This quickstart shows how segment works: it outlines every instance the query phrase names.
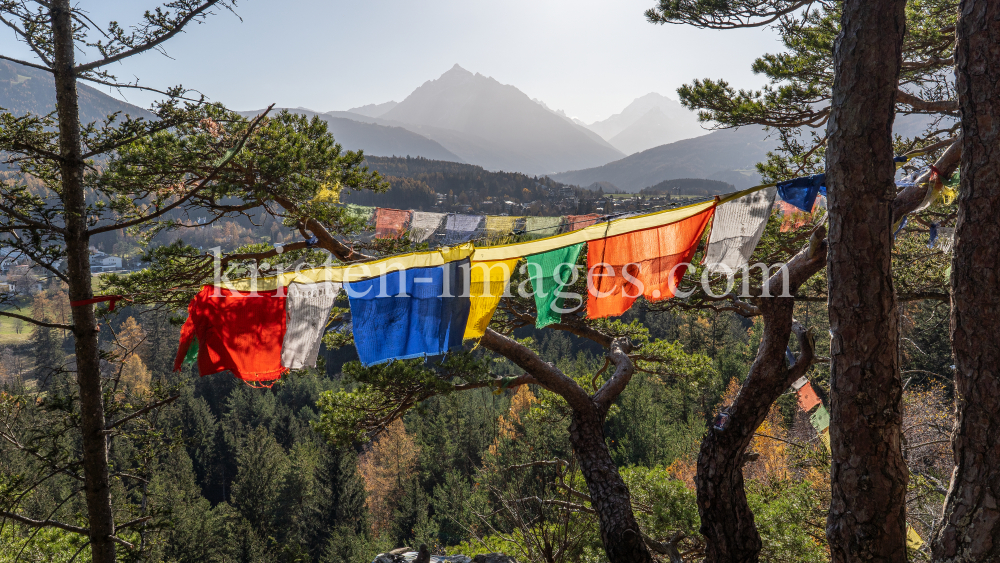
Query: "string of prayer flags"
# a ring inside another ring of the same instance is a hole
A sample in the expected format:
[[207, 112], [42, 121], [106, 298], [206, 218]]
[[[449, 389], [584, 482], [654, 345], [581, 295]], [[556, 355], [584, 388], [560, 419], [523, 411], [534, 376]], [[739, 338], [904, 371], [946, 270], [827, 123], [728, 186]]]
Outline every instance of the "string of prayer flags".
[[441, 213], [414, 211], [411, 221], [411, 233], [410, 237], [414, 242], [421, 243], [426, 241], [438, 231], [447, 214]]
[[310, 284], [293, 284], [286, 289], [286, 331], [281, 350], [281, 366], [290, 369], [299, 369], [316, 366], [323, 333], [335, 300], [342, 287], [342, 283], [326, 282]]
[[534, 292], [534, 298], [537, 312], [536, 327], [541, 328], [561, 321], [562, 306], [561, 291], [575, 279], [576, 274], [575, 265], [584, 244], [580, 243], [539, 254], [530, 255], [526, 257], [528, 271]]
[[525, 235], [530, 239], [545, 238], [558, 234], [563, 222], [563, 217], [527, 217], [525, 221]]
[[445, 234], [444, 245], [452, 245], [466, 242], [479, 236], [481, 227], [484, 220], [484, 216], [480, 215], [448, 214], [445, 224]]
[[810, 416], [810, 421], [814, 428], [816, 429], [817, 433], [821, 433], [829, 428], [830, 422], [830, 416], [828, 410], [821, 404]]
[[469, 287], [469, 260], [462, 259], [435, 266], [392, 271], [378, 277], [344, 283], [351, 311], [355, 344], [360, 361], [365, 367], [397, 359], [409, 359], [440, 355], [461, 346], [470, 313], [470, 302], [467, 291]]
[[808, 213], [812, 211], [817, 196], [821, 194], [826, 196], [825, 174], [816, 174], [811, 176], [796, 178], [792, 180], [777, 183], [777, 192], [784, 201]]
[[771, 187], [725, 203], [717, 207], [712, 224], [711, 233], [705, 259], [706, 268], [710, 274], [734, 272], [747, 264], [763, 232], [769, 218], [776, 194], [776, 189]]
[[523, 217], [499, 216], [487, 216], [485, 225], [486, 235], [486, 244], [504, 244], [513, 241], [513, 234], [518, 223]]
[[585, 215], [570, 215], [566, 216], [566, 232], [570, 232], [588, 227], [596, 223], [602, 216], [598, 214], [587, 214]]
[[620, 315], [629, 309], [640, 295], [652, 302], [672, 298], [696, 249], [701, 236], [715, 209], [711, 207], [698, 214], [677, 222], [658, 227], [595, 240], [588, 243], [588, 295], [587, 312], [589, 319]]
[[470, 310], [469, 317], [464, 334], [464, 339], [478, 339], [482, 337], [492, 318], [501, 298], [507, 290], [510, 278], [520, 258], [483, 262], [472, 262], [471, 266], [469, 291], [470, 303]]
[[175, 371], [182, 369], [184, 360], [193, 341], [197, 339], [197, 364], [200, 376], [210, 375], [228, 370], [244, 381], [259, 382], [278, 379], [286, 370], [281, 361], [282, 347], [286, 332], [286, 296], [276, 290], [246, 293], [206, 285], [188, 305], [189, 316], [181, 331], [181, 341], [174, 364]]
[[808, 414], [815, 406], [823, 404], [822, 402], [812, 387], [810, 382], [807, 381], [797, 392], [798, 402], [801, 409]]
[[382, 208], [377, 208], [375, 215], [375, 238], [388, 238], [395, 239], [400, 237], [406, 231], [407, 226], [411, 219], [412, 211]]

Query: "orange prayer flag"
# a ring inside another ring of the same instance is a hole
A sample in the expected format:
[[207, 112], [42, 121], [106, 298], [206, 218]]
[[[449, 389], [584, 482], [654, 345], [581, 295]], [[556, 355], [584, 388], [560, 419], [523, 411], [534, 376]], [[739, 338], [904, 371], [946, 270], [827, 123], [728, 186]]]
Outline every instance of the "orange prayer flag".
[[807, 413], [816, 406], [821, 404], [822, 402], [808, 381], [803, 387], [798, 390], [798, 401], [801, 409]]
[[698, 214], [671, 224], [588, 242], [588, 298], [587, 311], [589, 319], [620, 315], [629, 309], [636, 299], [641, 295], [651, 302], [673, 297], [678, 283], [685, 273], [703, 232], [714, 212], [714, 206]]

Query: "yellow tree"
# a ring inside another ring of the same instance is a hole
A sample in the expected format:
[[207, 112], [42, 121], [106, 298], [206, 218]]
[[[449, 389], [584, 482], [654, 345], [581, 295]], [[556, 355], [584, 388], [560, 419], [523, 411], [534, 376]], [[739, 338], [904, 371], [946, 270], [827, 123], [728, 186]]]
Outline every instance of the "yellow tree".
[[132, 393], [139, 395], [149, 393], [151, 386], [151, 375], [140, 356], [140, 352], [144, 349], [146, 335], [144, 329], [131, 315], [121, 325], [115, 340], [119, 349], [117, 353], [121, 363], [120, 374], [120, 382]]
[[405, 480], [413, 471], [420, 449], [406, 430], [401, 420], [397, 419], [374, 441], [370, 449], [359, 457], [359, 472], [363, 480], [366, 493], [366, 504], [370, 515], [373, 535], [378, 536], [389, 527]]

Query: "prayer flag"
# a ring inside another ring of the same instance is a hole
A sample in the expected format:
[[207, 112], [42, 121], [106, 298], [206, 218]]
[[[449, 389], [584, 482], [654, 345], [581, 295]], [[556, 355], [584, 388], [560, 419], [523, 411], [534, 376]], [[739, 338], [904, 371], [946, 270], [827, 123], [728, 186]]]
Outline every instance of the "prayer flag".
[[[804, 376], [799, 378], [799, 379], [792, 383], [792, 386], [796, 391], [802, 388], [805, 384], [810, 381]], [[787, 347], [786, 350], [787, 353]]]
[[640, 295], [653, 302], [673, 297], [678, 283], [684, 274], [714, 209], [710, 208], [701, 213], [668, 225], [591, 241], [588, 247], [588, 296], [587, 311], [589, 319], [620, 315], [629, 309]]
[[807, 413], [817, 405], [820, 405], [822, 402], [812, 388], [811, 383], [808, 382], [798, 390], [798, 401], [801, 409]]
[[537, 313], [536, 327], [541, 328], [561, 321], [562, 307], [561, 291], [575, 279], [576, 273], [575, 265], [584, 244], [581, 243], [539, 254], [527, 256], [527, 266], [533, 289]]
[[180, 370], [194, 338], [199, 342], [197, 362], [200, 376], [208, 375], [230, 370], [240, 379], [251, 382], [277, 380], [287, 369], [281, 365], [281, 350], [286, 331], [286, 297], [277, 290], [244, 293], [206, 285], [188, 305], [189, 316], [181, 332], [181, 345], [175, 360], [175, 371]]
[[452, 245], [462, 243], [478, 237], [481, 233], [480, 230], [485, 216], [479, 215], [448, 214], [445, 225], [445, 236], [444, 245]]
[[816, 430], [818, 432], [822, 432], [830, 427], [830, 416], [825, 406], [821, 405], [810, 415], [810, 421]]
[[752, 193], [720, 205], [715, 211], [708, 248], [705, 259], [706, 268], [711, 273], [725, 273], [734, 272], [747, 264], [765, 228], [773, 206], [776, 191], [774, 187]]
[[427, 240], [438, 230], [446, 215], [445, 213], [437, 213], [414, 211], [411, 222], [411, 239], [415, 242], [421, 243]]
[[465, 259], [446, 263], [442, 266], [393, 271], [375, 278], [345, 283], [345, 289], [349, 297], [355, 343], [361, 363], [368, 366], [396, 359], [407, 359], [438, 355], [461, 346], [470, 313], [469, 284], [469, 261]]
[[602, 216], [598, 214], [587, 214], [585, 215], [570, 215], [566, 216], [566, 232], [569, 232], [581, 229], [595, 224]]
[[919, 535], [914, 528], [907, 524], [907, 532], [906, 541], [907, 547], [911, 549], [918, 550], [925, 544], [922, 539]]
[[286, 328], [285, 337], [282, 344], [281, 359], [282, 366], [291, 369], [301, 369], [307, 367], [315, 367], [324, 329], [329, 319], [329, 315], [337, 295], [341, 289], [342, 283], [322, 282], [313, 284], [292, 284], [287, 288], [286, 305]]
[[483, 336], [488, 325], [501, 298], [506, 291], [511, 276], [520, 259], [514, 259], [486, 262], [472, 262], [470, 276], [470, 310], [468, 322], [464, 334], [464, 339], [477, 339]]
[[826, 195], [825, 178], [825, 174], [814, 174], [816, 175], [798, 178], [777, 184], [777, 192], [783, 200], [806, 212], [811, 212], [817, 195], [821, 194]]
[[402, 210], [381, 208], [377, 208], [375, 215], [375, 238], [399, 238], [405, 231], [410, 220], [412, 212], [408, 210]]
[[523, 217], [499, 216], [486, 216], [486, 222], [485, 226], [486, 232], [486, 243], [491, 245], [504, 244], [511, 242], [513, 233], [517, 223]]
[[525, 234], [529, 239], [533, 239], [549, 237], [558, 234], [563, 222], [563, 217], [527, 217], [525, 224]]
[[819, 433], [819, 437], [821, 441], [824, 445], [830, 454], [831, 450], [829, 427]]
[[347, 204], [344, 209], [347, 216], [351, 221], [359, 224], [362, 228], [366, 228], [370, 224], [375, 212], [375, 207], [365, 206], [353, 204]]

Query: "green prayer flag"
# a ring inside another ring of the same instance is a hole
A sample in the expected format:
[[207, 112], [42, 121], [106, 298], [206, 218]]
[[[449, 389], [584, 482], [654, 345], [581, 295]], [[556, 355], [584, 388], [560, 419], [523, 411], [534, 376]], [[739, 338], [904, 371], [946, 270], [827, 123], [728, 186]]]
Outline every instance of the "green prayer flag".
[[527, 257], [527, 266], [533, 289], [537, 312], [536, 327], [541, 328], [561, 321], [561, 314], [553, 309], [562, 305], [562, 299], [555, 295], [566, 287], [567, 283], [574, 279], [574, 268], [584, 243], [578, 244]]
[[527, 217], [525, 223], [525, 235], [528, 240], [548, 237], [558, 234], [563, 221], [563, 217]]
[[821, 405], [810, 415], [810, 420], [817, 432], [821, 432], [829, 427], [830, 423], [830, 416], [825, 406]]
[[190, 365], [196, 363], [199, 346], [197, 338], [196, 337], [192, 339], [184, 359], [183, 362], [184, 365]]

